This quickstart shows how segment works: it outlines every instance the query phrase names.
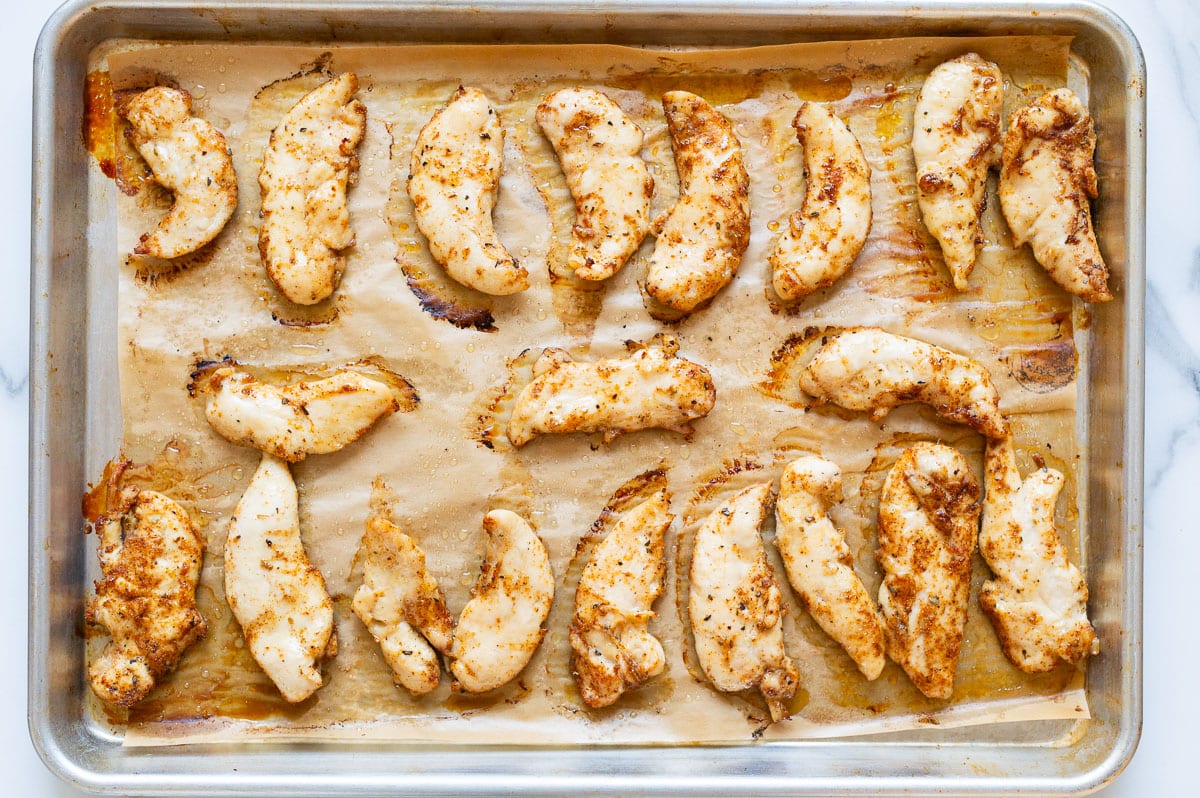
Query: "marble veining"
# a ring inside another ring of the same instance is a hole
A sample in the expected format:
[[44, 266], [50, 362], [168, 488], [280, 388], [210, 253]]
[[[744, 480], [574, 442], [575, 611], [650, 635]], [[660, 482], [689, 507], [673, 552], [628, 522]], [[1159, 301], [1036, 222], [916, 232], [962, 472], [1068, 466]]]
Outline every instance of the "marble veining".
[[20, 378], [16, 378], [10, 375], [6, 369], [0, 367], [0, 388], [6, 397], [13, 398], [24, 397], [28, 382], [28, 372], [25, 372]]

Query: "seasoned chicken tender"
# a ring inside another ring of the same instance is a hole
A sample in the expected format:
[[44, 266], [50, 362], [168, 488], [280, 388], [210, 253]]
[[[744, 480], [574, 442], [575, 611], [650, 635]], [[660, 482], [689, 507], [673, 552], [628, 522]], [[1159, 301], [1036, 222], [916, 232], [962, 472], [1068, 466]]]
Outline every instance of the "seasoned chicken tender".
[[664, 218], [655, 223], [658, 239], [649, 263], [645, 287], [651, 298], [681, 313], [689, 313], [711, 300], [734, 276], [749, 242], [749, 183], [739, 143], [729, 121], [698, 96], [682, 91], [670, 91], [663, 95], [662, 101], [680, 183], [679, 199]]
[[112, 637], [103, 651], [88, 667], [88, 680], [96, 696], [109, 703], [127, 707], [143, 699], [163, 677], [173, 671], [184, 650], [207, 634], [206, 622], [197, 608], [195, 595], [201, 569], [204, 546], [201, 537], [184, 509], [161, 493], [126, 488], [121, 494], [115, 514], [100, 517], [96, 523], [100, 538], [99, 555], [102, 577], [95, 585], [96, 595], [86, 604], [86, 622], [103, 626]]
[[395, 391], [385, 383], [352, 371], [342, 371], [324, 379], [306, 380], [283, 386], [270, 385], [232, 367], [222, 367], [214, 372], [207, 384], [208, 398], [206, 416], [212, 428], [231, 442], [254, 447], [290, 462], [298, 462], [308, 455], [334, 452], [356, 440], [378, 421], [398, 410], [400, 406]]
[[563, 349], [547, 348], [534, 364], [535, 377], [517, 396], [507, 428], [507, 436], [514, 446], [521, 447], [540, 434], [603, 431], [607, 442], [621, 433], [658, 427], [690, 434], [690, 421], [706, 416], [715, 403], [716, 393], [710, 373], [703, 366], [676, 356], [679, 344], [672, 338], [664, 338], [626, 358], [606, 359], [588, 363], [574, 362]]
[[793, 301], [834, 283], [852, 264], [866, 240], [872, 221], [870, 169], [857, 139], [849, 127], [826, 106], [820, 103], [803, 102], [792, 122], [804, 150], [806, 181], [806, 192], [800, 209], [790, 216], [788, 227], [779, 238], [769, 257], [775, 291], [784, 301]]
[[504, 133], [499, 116], [484, 93], [477, 88], [459, 87], [446, 106], [435, 113], [419, 134], [411, 156], [407, 189], [414, 206], [416, 224], [428, 240], [431, 255], [455, 281], [490, 295], [510, 295], [529, 288], [528, 273], [505, 248], [497, 236], [492, 219], [503, 160]]
[[287, 702], [302, 702], [323, 685], [318, 663], [337, 652], [333, 626], [333, 604], [320, 571], [311, 563], [302, 544], [297, 491], [287, 463], [265, 452], [259, 467], [238, 504], [230, 522], [224, 557], [224, 583], [227, 602], [241, 627], [250, 652]]
[[555, 149], [576, 206], [576, 215], [568, 251], [568, 266], [579, 279], [602, 280], [614, 275], [638, 248], [650, 229], [650, 204], [655, 184], [640, 153], [643, 142], [643, 132], [608, 95], [596, 90], [576, 87], [557, 91], [547, 96], [537, 108], [536, 118], [547, 139]]
[[999, 396], [987, 370], [975, 361], [937, 346], [874, 328], [846, 329], [822, 344], [800, 374], [800, 388], [819, 402], [829, 402], [851, 410], [869, 411], [874, 420], [882, 419], [894, 406], [914, 402], [927, 404], [945, 419], [966, 425], [990, 438], [1005, 437], [1009, 425], [999, 409]]
[[842, 499], [842, 481], [840, 469], [829, 460], [816, 456], [802, 456], [789, 464], [782, 475], [776, 510], [777, 523], [775, 541], [784, 563], [789, 581], [818, 625], [844, 648], [868, 680], [877, 679], [886, 662], [882, 619], [864, 584], [853, 569], [853, 557], [841, 531], [836, 528], [827, 513], [830, 504]]
[[488, 691], [506, 684], [523, 670], [540, 643], [545, 632], [541, 625], [549, 615], [554, 593], [554, 579], [545, 545], [524, 519], [509, 510], [493, 510], [483, 517], [483, 526], [487, 539], [486, 552], [480, 575], [472, 591], [472, 597], [462, 610], [450, 649], [450, 669], [461, 689], [473, 693]]
[[174, 193], [174, 203], [153, 232], [144, 235], [134, 250], [135, 254], [171, 259], [196, 251], [216, 237], [235, 211], [238, 201], [237, 182], [230, 149], [222, 133], [206, 120], [191, 116], [191, 97], [187, 92], [160, 86], [141, 92], [128, 101], [123, 113], [131, 124], [133, 143], [153, 173], [155, 181]]
[[919, 93], [914, 118], [912, 145], [916, 168], [919, 206], [925, 226], [941, 246], [944, 260], [959, 291], [968, 290], [968, 278], [974, 267], [977, 249], [984, 242], [980, 219], [986, 205], [987, 172], [1000, 164], [1000, 127], [1004, 90], [1002, 73], [997, 66], [974, 53], [968, 53], [937, 66], [928, 76]]
[[363, 582], [354, 595], [352, 608], [379, 644], [384, 658], [393, 671], [395, 682], [416, 695], [428, 693], [438, 686], [442, 674], [438, 652], [448, 653], [454, 632], [454, 619], [446, 608], [442, 591], [426, 567], [425, 554], [412, 538], [385, 518], [373, 516], [367, 522], [360, 553], [363, 570]]
[[957, 450], [940, 444], [919, 443], [905, 450], [890, 470], [883, 487], [878, 516], [879, 559], [884, 575], [878, 598], [884, 619], [887, 654], [905, 670], [916, 687], [928, 698], [950, 699], [966, 621], [972, 559], [979, 527], [979, 486], [966, 460]]
[[1017, 246], [1028, 242], [1038, 262], [1061, 287], [1091, 303], [1112, 299], [1107, 283], [1109, 273], [1096, 242], [1089, 201], [1098, 197], [1097, 177], [1093, 161], [1096, 139], [1093, 120], [1084, 104], [1070, 89], [1064, 88], [1044, 94], [1040, 99], [1014, 113], [1004, 136], [999, 191], [1002, 210]]
[[665, 491], [660, 490], [624, 514], [594, 551], [580, 578], [575, 597], [574, 614], [569, 627], [569, 638], [572, 651], [571, 668], [585, 703], [594, 709], [611, 705], [627, 690], [634, 688], [662, 672], [666, 663], [662, 645], [647, 629], [648, 622], [656, 616], [651, 606], [662, 592], [666, 566], [664, 536], [673, 519]]
[[358, 167], [356, 150], [366, 132], [366, 107], [352, 97], [358, 89], [357, 75], [347, 71], [305, 95], [286, 115], [270, 136], [258, 178], [262, 196], [262, 216], [259, 238], [260, 256], [272, 281], [289, 301], [305, 306], [317, 303], [332, 295], [346, 266], [343, 251], [355, 244], [347, 203], [347, 187]]
[[1017, 468], [1012, 438], [989, 442], [986, 457], [986, 488], [979, 550], [997, 578], [985, 582], [979, 593], [980, 603], [996, 630], [1004, 652], [1015, 665], [1028, 674], [1052, 670], [1060, 660], [1075, 663], [1098, 650], [1096, 634], [1087, 617], [1088, 589], [1081, 573], [1069, 560], [1054, 524], [1054, 508], [1064, 480], [1060, 472], [1042, 467], [1022, 481]]
[[770, 482], [747, 487], [705, 518], [696, 533], [690, 566], [689, 613], [700, 667], [719, 691], [733, 692], [756, 688], [763, 694], [774, 722], [790, 716], [789, 705], [798, 684], [798, 672], [784, 649], [782, 623], [785, 607], [773, 572], [767, 560], [759, 530], [771, 503]]

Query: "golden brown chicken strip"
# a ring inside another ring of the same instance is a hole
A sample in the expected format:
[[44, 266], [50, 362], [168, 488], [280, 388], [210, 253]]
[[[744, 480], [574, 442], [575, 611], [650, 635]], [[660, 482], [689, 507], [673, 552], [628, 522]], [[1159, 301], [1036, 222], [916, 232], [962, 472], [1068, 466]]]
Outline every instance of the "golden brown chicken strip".
[[207, 626], [196, 605], [195, 594], [202, 564], [203, 542], [185, 510], [167, 496], [154, 491], [126, 488], [122, 493], [115, 512], [96, 521], [100, 539], [99, 558], [103, 577], [95, 584], [96, 596], [87, 603], [86, 621], [105, 627], [113, 639], [88, 667], [89, 682], [96, 695], [107, 702], [127, 707], [143, 699], [165, 674], [172, 672], [185, 649], [206, 635]]
[[980, 489], [967, 461], [956, 449], [939, 444], [919, 443], [905, 450], [890, 470], [884, 484], [878, 515], [879, 559], [884, 575], [878, 598], [885, 624], [887, 654], [905, 670], [916, 687], [929, 698], [951, 698], [966, 620], [971, 574], [971, 561], [979, 531]]
[[679, 344], [672, 338], [662, 338], [628, 357], [585, 362], [574, 362], [564, 350], [551, 348], [544, 351], [534, 366], [535, 378], [518, 393], [507, 428], [507, 436], [514, 446], [521, 447], [538, 435], [551, 433], [604, 432], [607, 441], [621, 433], [652, 428], [663, 428], [689, 433], [691, 421], [706, 416], [715, 404], [716, 393], [710, 373], [703, 366], [676, 356]]
[[1051, 670], [1061, 661], [1076, 663], [1095, 651], [1097, 637], [1087, 615], [1088, 588], [1078, 568], [1071, 564], [1055, 527], [1054, 509], [1064, 478], [1058, 471], [1043, 467], [1021, 480], [1011, 438], [989, 442], [986, 457], [986, 489], [979, 549], [996, 577], [984, 583], [979, 593], [980, 604], [993, 623], [1008, 659], [1029, 674]]
[[291, 108], [271, 134], [258, 177], [262, 196], [262, 221], [259, 234], [260, 256], [272, 281], [289, 301], [303, 305], [315, 304], [332, 295], [346, 266], [344, 251], [355, 243], [347, 202], [348, 185], [358, 166], [356, 151], [366, 132], [366, 107], [352, 96], [358, 91], [358, 76], [347, 71], [313, 90]]
[[662, 102], [672, 143], [680, 184], [679, 199], [658, 226], [658, 239], [648, 267], [645, 287], [649, 296], [680, 313], [689, 313], [707, 303], [734, 277], [749, 242], [750, 227], [749, 180], [742, 159], [741, 146], [728, 119], [701, 98], [685, 91], [671, 91], [663, 95]]
[[918, 200], [923, 220], [928, 230], [938, 241], [956, 288], [961, 291], [968, 289], [968, 278], [974, 267], [977, 249], [984, 242], [980, 220], [985, 207], [988, 170], [1000, 164], [1000, 119], [1004, 93], [1003, 76], [998, 67], [973, 52], [940, 64], [931, 72], [920, 91], [914, 116], [912, 146], [917, 174]]
[[547, 96], [537, 108], [537, 122], [556, 151], [576, 207], [576, 217], [568, 250], [568, 266], [578, 279], [603, 280], [615, 274], [638, 248], [650, 229], [650, 204], [655, 184], [640, 153], [643, 142], [643, 132], [607, 94], [593, 89], [576, 87], [559, 90]]
[[662, 591], [666, 565], [664, 536], [673, 519], [665, 490], [661, 490], [622, 515], [605, 539], [597, 546], [583, 572], [576, 592], [574, 613], [569, 629], [572, 669], [585, 704], [594, 708], [612, 705], [626, 691], [638, 686], [662, 671], [666, 663], [662, 645], [646, 628], [656, 614], [651, 607]]
[[801, 208], [790, 216], [787, 227], [769, 256], [775, 292], [786, 301], [793, 301], [834, 283], [852, 264], [867, 239], [872, 219], [870, 169], [857, 138], [845, 123], [823, 104], [805, 101], [800, 107], [792, 123], [804, 148], [806, 191]]
[[394, 681], [416, 695], [430, 692], [440, 684], [441, 666], [438, 653], [448, 654], [454, 631], [454, 619], [447, 610], [441, 589], [426, 567], [425, 553], [410, 536], [385, 518], [374, 516], [368, 520], [359, 553], [363, 566], [363, 582], [354, 595], [352, 608], [380, 646], [384, 658], [393, 671]]
[[229, 525], [224, 557], [224, 585], [229, 606], [241, 627], [250, 653], [278, 688], [285, 701], [294, 703], [306, 699], [323, 685], [319, 663], [336, 652], [332, 598], [328, 594], [323, 577], [307, 556], [301, 537], [297, 489], [286, 462], [264, 452], [258, 468], [236, 508]]
[[195, 251], [215, 239], [232, 215], [238, 204], [237, 182], [229, 147], [222, 133], [206, 120], [191, 115], [191, 96], [184, 91], [159, 86], [140, 93], [126, 103], [124, 114], [130, 122], [133, 143], [152, 171], [155, 181], [175, 194], [173, 204], [154, 231], [143, 235], [133, 253], [166, 259], [175, 258]]
[[470, 87], [459, 87], [446, 106], [436, 112], [419, 134], [411, 156], [407, 189], [413, 203], [416, 223], [429, 242], [430, 254], [457, 282], [489, 295], [510, 295], [529, 288], [528, 271], [508, 252], [497, 235], [492, 218], [503, 161], [504, 132], [498, 115], [483, 91]]
[[254, 447], [290, 462], [298, 462], [308, 455], [334, 452], [355, 441], [379, 420], [397, 411], [400, 405], [392, 386], [353, 371], [343, 371], [326, 378], [302, 381], [282, 386], [269, 384], [233, 367], [223, 367], [213, 372], [204, 389], [209, 394], [205, 414], [212, 428], [231, 442]]
[[1068, 88], [1045, 93], [1040, 99], [1014, 113], [1004, 137], [999, 192], [1001, 206], [1017, 247], [1028, 241], [1036, 259], [1060, 286], [1088, 302], [1103, 302], [1113, 298], [1107, 284], [1109, 272], [1100, 252], [1092, 222], [1090, 201], [1098, 196], [1097, 177], [1093, 160], [1096, 143], [1094, 122], [1083, 102]]
[[760, 529], [771, 502], [770, 482], [747, 487], [707, 516], [696, 533], [689, 571], [689, 614], [700, 666], [718, 691], [733, 692], [757, 688], [763, 694], [774, 722], [788, 717], [799, 679], [794, 663], [785, 653], [782, 626], [785, 610], [777, 581], [765, 554]]
[[824, 341], [800, 374], [800, 388], [816, 400], [859, 411], [869, 411], [873, 419], [881, 419], [896, 405], [911, 403], [927, 404], [945, 419], [965, 425], [992, 439], [1007, 435], [1008, 423], [999, 408], [999, 395], [987, 370], [974, 360], [920, 340], [892, 334], [877, 328], [862, 328], [843, 331]]
[[886, 662], [882, 619], [864, 584], [853, 568], [853, 558], [841, 531], [836, 528], [826, 512], [830, 504], [841, 500], [842, 485], [841, 472], [835, 464], [824, 458], [810, 455], [800, 457], [789, 464], [782, 475], [776, 509], [777, 523], [775, 541], [784, 563], [789, 581], [818, 625], [844, 648], [868, 680], [877, 679]]
[[495, 689], [508, 683], [525, 668], [545, 634], [542, 624], [549, 614], [554, 594], [554, 579], [545, 545], [525, 520], [511, 511], [499, 509], [484, 515], [483, 526], [487, 539], [485, 558], [470, 600], [461, 612], [450, 649], [450, 669], [459, 688], [474, 693]]

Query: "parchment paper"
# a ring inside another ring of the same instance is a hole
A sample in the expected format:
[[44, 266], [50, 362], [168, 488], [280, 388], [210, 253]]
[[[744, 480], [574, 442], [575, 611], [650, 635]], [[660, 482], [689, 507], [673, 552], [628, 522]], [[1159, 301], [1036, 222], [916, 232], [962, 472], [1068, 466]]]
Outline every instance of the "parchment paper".
[[[721, 695], [701, 680], [681, 610], [692, 532], [706, 511], [750, 481], [776, 479], [791, 454], [814, 450], [836, 461], [846, 474], [846, 500], [832, 511], [873, 594], [881, 579], [874, 559], [876, 507], [885, 472], [908, 441], [932, 438], [959, 446], [980, 469], [982, 441], [974, 432], [940, 422], [925, 408], [903, 407], [880, 422], [832, 408], [807, 409], [794, 378], [806, 328], [873, 324], [969, 354], [990, 369], [1014, 426], [1024, 474], [1035, 454], [1068, 475], [1058, 517], [1074, 561], [1078, 562], [1081, 461], [1076, 439], [1076, 345], [1085, 343], [1087, 317], [1009, 237], [991, 187], [984, 248], [967, 293], [957, 293], [919, 217], [909, 141], [917, 90], [933, 65], [971, 49], [1000, 64], [1007, 78], [1006, 112], [1068, 79], [1069, 39], [935, 38], [684, 52], [604, 46], [404, 46], [336, 48], [112, 43], [106, 61], [117, 93], [166, 81], [191, 91], [197, 112], [226, 132], [241, 188], [239, 210], [214, 245], [177, 268], [130, 258], [139, 234], [152, 228], [170, 200], [161, 190], [124, 175], [139, 191], [118, 201], [121, 386], [126, 455], [139, 464], [129, 477], [181, 499], [202, 528], [208, 545], [199, 597], [210, 634], [184, 656], [177, 672], [128, 714], [91, 707], [134, 745], [241, 739], [331, 738], [558, 744], [713, 742], [836, 736], [1025, 719], [1086, 718], [1082, 671], [1069, 668], [1030, 678], [1007, 663], [973, 596], [954, 697], [946, 702], [924, 700], [894, 663], [873, 684], [861, 679], [850, 660], [796, 604], [773, 546], [773, 520], [763, 532], [788, 605], [785, 636], [803, 682], [792, 720], [768, 727], [764, 705], [752, 696]], [[210, 430], [188, 385], [197, 363], [226, 356], [265, 369], [318, 371], [367, 358], [406, 377], [421, 396], [417, 410], [388, 418], [355, 445], [296, 465], [304, 541], [335, 599], [339, 654], [325, 666], [326, 686], [302, 705], [287, 706], [250, 657], [222, 595], [222, 553], [229, 517], [257, 464], [258, 452], [229, 444]], [[650, 317], [639, 290], [654, 237], [607, 286], [588, 289], [562, 273], [574, 210], [557, 162], [533, 120], [537, 102], [555, 88], [578, 84], [603, 88], [641, 125], [656, 187], [654, 212], [671, 207], [678, 185], [658, 97], [679, 87], [702, 94], [734, 122], [751, 178], [753, 235], [738, 275], [708, 308], [674, 325]], [[353, 560], [374, 497], [421, 543], [456, 615], [467, 599], [482, 557], [481, 517], [490, 507], [509, 506], [530, 519], [550, 551], [559, 587], [544, 643], [517, 681], [484, 697], [451, 694], [448, 676], [438, 691], [418, 700], [393, 684], [385, 662], [348, 604], [362, 577]], [[291, 306], [274, 290], [258, 260], [258, 172], [269, 131], [302, 94], [344, 69], [358, 72], [369, 124], [349, 205], [357, 240], [336, 297], [313, 310]], [[579, 569], [576, 548], [614, 492], [629, 479], [659, 465], [667, 469], [677, 521], [669, 533], [667, 589], [651, 627], [668, 651], [668, 671], [604, 712], [585, 709], [569, 675], [566, 628]], [[531, 289], [511, 298], [487, 298], [450, 287], [415, 226], [404, 185], [415, 134], [460, 83], [482, 87], [496, 105], [506, 132], [504, 172], [495, 218], [500, 237], [530, 271]], [[515, 452], [502, 435], [507, 404], [543, 346], [562, 346], [583, 359], [617, 355], [665, 330], [679, 337], [682, 355], [711, 369], [718, 391], [717, 406], [688, 439], [665, 430], [629, 434], [608, 445], [584, 435], [544, 437]], [[766, 254], [803, 195], [802, 155], [790, 122], [801, 99], [829, 101], [856, 133], [872, 168], [874, 223], [863, 253], [841, 281], [788, 309], [771, 294]], [[434, 291], [480, 311], [462, 328], [421, 309], [416, 293]], [[975, 591], [987, 571], [976, 556]]]

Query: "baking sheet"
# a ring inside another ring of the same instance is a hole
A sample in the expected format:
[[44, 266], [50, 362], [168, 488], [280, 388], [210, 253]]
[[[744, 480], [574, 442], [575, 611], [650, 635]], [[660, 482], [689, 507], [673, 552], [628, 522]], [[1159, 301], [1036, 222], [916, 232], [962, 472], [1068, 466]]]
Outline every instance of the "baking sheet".
[[[666, 464], [680, 522], [672, 532], [672, 551], [685, 553], [695, 520], [726, 493], [697, 494], [697, 487], [749, 463], [721, 489], [778, 475], [787, 452], [821, 450], [847, 471], [847, 500], [835, 513], [873, 590], [874, 501], [898, 439], [937, 438], [963, 446], [978, 465], [980, 441], [914, 407], [896, 411], [882, 424], [825, 409], [806, 411], [789, 372], [795, 341], [810, 326], [874, 324], [968, 352], [992, 371], [1027, 461], [1035, 451], [1069, 476], [1059, 512], [1069, 540], [1078, 538], [1075, 343], [1086, 336], [1086, 318], [1023, 252], [1015, 252], [994, 206], [984, 220], [988, 241], [967, 294], [956, 295], [917, 214], [908, 133], [916, 92], [931, 66], [971, 48], [1000, 63], [1010, 81], [1006, 109], [1067, 81], [1069, 39], [1011, 38], [840, 43], [685, 53], [608, 47], [407, 47], [335, 49], [235, 46], [115, 47], [107, 63], [117, 89], [171, 79], [197, 96], [196, 111], [227, 132], [242, 188], [240, 210], [213, 249], [176, 274], [126, 260], [120, 271], [121, 370], [127, 456], [152, 466], [138, 473], [147, 484], [169, 483], [202, 525], [209, 543], [201, 597], [210, 637], [186, 655], [178, 672], [127, 718], [112, 717], [137, 744], [251, 737], [359, 737], [514, 743], [738, 741], [763, 732], [763, 710], [752, 701], [713, 693], [691, 676], [675, 597], [681, 572], [673, 568], [653, 629], [667, 647], [670, 671], [611, 711], [585, 712], [568, 677], [565, 626], [574, 582], [566, 580], [577, 541], [619, 485], [645, 469]], [[559, 344], [586, 358], [617, 354], [665, 329], [644, 310], [638, 289], [652, 241], [603, 292], [587, 292], [549, 275], [561, 267], [573, 209], [553, 155], [537, 131], [531, 110], [545, 93], [576, 82], [603, 87], [644, 127], [659, 211], [674, 199], [675, 175], [656, 97], [667, 88], [688, 88], [706, 96], [734, 121], [752, 178], [752, 242], [738, 276], [712, 307], [669, 329], [680, 339], [682, 355], [710, 367], [718, 387], [718, 405], [689, 442], [672, 433], [644, 431], [602, 447], [582, 436], [539, 440], [514, 453], [477, 423], [526, 364], [522, 350]], [[228, 518], [258, 459], [211, 434], [186, 386], [196, 362], [225, 355], [253, 365], [316, 370], [370, 356], [413, 382], [422, 398], [419, 410], [394, 417], [341, 454], [312, 458], [296, 469], [307, 546], [337, 602], [340, 654], [326, 669], [328, 684], [308, 703], [288, 708], [252, 662], [221, 596], [220, 553]], [[525, 511], [551, 550], [560, 590], [544, 644], [517, 684], [482, 699], [448, 695], [448, 687], [421, 701], [392, 686], [386, 667], [347, 604], [359, 580], [352, 561], [376, 476], [391, 485], [394, 517], [424, 545], [453, 612], [464, 604], [482, 552], [478, 519], [501, 503]], [[499, 234], [530, 270], [533, 287], [523, 295], [489, 302], [494, 332], [459, 328], [422, 312], [405, 276], [436, 275], [402, 190], [409, 149], [418, 129], [461, 81], [482, 87], [498, 106], [507, 131], [506, 166], [497, 213]], [[369, 118], [350, 214], [358, 236], [341, 289], [330, 306], [302, 314], [275, 294], [256, 259], [257, 168], [269, 129], [304, 91], [344, 68], [358, 71]], [[827, 736], [1009, 719], [1086, 717], [1081, 673], [1064, 669], [1046, 677], [1026, 677], [1007, 664], [974, 603], [955, 698], [949, 705], [922, 699], [893, 664], [870, 686], [797, 607], [785, 587], [790, 609], [785, 633], [803, 674], [796, 718], [765, 730], [768, 737]], [[800, 151], [788, 122], [800, 98], [829, 100], [854, 129], [872, 166], [875, 221], [865, 250], [844, 280], [791, 309], [771, 305], [765, 254], [803, 192]], [[163, 197], [148, 189], [119, 201], [118, 261], [163, 210]]]

